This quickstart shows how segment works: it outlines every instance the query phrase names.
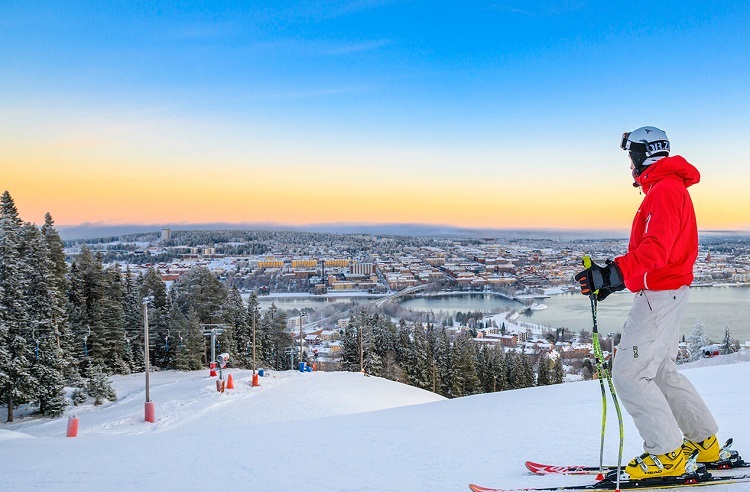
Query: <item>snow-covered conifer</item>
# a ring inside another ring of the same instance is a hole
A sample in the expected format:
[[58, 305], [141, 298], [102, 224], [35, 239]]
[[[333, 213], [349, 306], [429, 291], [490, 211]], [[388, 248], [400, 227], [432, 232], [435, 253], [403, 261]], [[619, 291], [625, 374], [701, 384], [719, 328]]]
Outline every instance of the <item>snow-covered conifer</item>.
[[720, 353], [723, 355], [734, 353], [736, 351], [735, 344], [730, 334], [728, 325], [725, 329], [725, 334], [724, 338], [720, 347]]
[[138, 288], [128, 265], [125, 272], [125, 276], [123, 281], [125, 292], [123, 300], [123, 327], [126, 344], [126, 360], [129, 360], [131, 365], [131, 371], [144, 371], [144, 363], [143, 329], [142, 308], [142, 299], [140, 296]]
[[557, 357], [554, 363], [553, 372], [553, 384], [559, 384], [563, 383], [564, 377], [565, 375], [562, 357]]
[[688, 347], [691, 355], [689, 360], [693, 361], [698, 360], [704, 356], [701, 348], [711, 344], [705, 332], [705, 327], [700, 317], [693, 326], [693, 330], [691, 334], [687, 339]]
[[[248, 336], [246, 353], [247, 351], [247, 366], [257, 370], [259, 367], [254, 367], [252, 363], [258, 364], [258, 357], [262, 352], [262, 341], [258, 334], [258, 325], [261, 319], [259, 302], [257, 295], [253, 292], [248, 299], [247, 310]], [[253, 342], [255, 345], [255, 361], [253, 361]]]
[[32, 332], [28, 344], [33, 346], [33, 359], [30, 355], [30, 379], [24, 383], [33, 395], [33, 400], [43, 415], [59, 415], [65, 407], [64, 388], [64, 374], [65, 362], [62, 349], [56, 344], [56, 316], [59, 316], [59, 295], [57, 291], [59, 284], [52, 259], [47, 250], [47, 243], [41, 232], [32, 224], [25, 224], [22, 229], [23, 242], [27, 245], [24, 254], [24, 260], [27, 264], [26, 272], [27, 280], [25, 295], [27, 300], [29, 328]]
[[103, 404], [104, 400], [113, 401], [117, 399], [116, 393], [111, 384], [102, 367], [96, 363], [89, 362], [85, 373], [87, 378], [86, 387], [87, 394], [95, 400], [94, 404], [99, 405]]
[[553, 384], [552, 383], [550, 371], [550, 360], [546, 353], [543, 351], [539, 358], [537, 373], [537, 378], [536, 382], [537, 386], [541, 386]]
[[26, 295], [29, 281], [29, 265], [24, 259], [24, 255], [29, 245], [24, 243], [21, 220], [14, 202], [8, 191], [5, 191], [0, 199], [0, 397], [7, 405], [9, 422], [13, 422], [13, 413], [15, 405], [28, 401], [32, 398], [30, 366], [32, 361], [29, 340], [31, 334], [29, 328], [29, 308]]

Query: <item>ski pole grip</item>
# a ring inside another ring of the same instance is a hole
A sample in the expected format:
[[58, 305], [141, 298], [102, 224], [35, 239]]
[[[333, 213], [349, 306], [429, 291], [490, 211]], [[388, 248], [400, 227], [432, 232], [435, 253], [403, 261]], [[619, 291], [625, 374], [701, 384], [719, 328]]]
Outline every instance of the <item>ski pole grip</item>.
[[[588, 255], [584, 255], [582, 259], [582, 263], [585, 269], [588, 269], [592, 267], [593, 263], [590, 256]], [[598, 290], [594, 291], [593, 290], [589, 293], [588, 297], [595, 303], [598, 292]], [[589, 286], [589, 288], [593, 288], [593, 284], [592, 286]]]

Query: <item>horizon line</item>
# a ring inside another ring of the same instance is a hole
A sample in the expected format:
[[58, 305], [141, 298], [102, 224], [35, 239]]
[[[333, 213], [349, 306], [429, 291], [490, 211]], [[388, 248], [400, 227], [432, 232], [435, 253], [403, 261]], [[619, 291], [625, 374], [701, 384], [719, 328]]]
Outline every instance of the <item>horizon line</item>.
[[[77, 225], [56, 225], [62, 238], [69, 241], [95, 239], [125, 235], [157, 233], [164, 229], [177, 231], [212, 230], [260, 230], [344, 234], [373, 234], [410, 236], [483, 238], [482, 237], [500, 238], [555, 239], [590, 239], [627, 238], [630, 232], [625, 229], [593, 229], [538, 227], [521, 228], [517, 227], [465, 227], [456, 225], [419, 223], [362, 223], [342, 222], [305, 224], [265, 223], [232, 223], [220, 222], [198, 223], [157, 223], [153, 224], [131, 223], [116, 224], [97, 222], [85, 222]], [[737, 230], [703, 229], [700, 233], [705, 234], [750, 235], [750, 230]]]

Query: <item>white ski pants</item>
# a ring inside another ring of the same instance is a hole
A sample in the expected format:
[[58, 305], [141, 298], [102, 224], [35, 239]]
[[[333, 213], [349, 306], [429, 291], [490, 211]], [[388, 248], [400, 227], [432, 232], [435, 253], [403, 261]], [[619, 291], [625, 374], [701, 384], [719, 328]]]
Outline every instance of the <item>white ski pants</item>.
[[669, 291], [644, 290], [635, 294], [634, 301], [624, 325], [622, 337], [613, 363], [612, 376], [618, 396], [625, 408], [632, 417], [644, 442], [644, 452], [657, 455], [673, 451], [681, 446], [684, 437], [693, 441], [701, 441], [717, 433], [718, 427], [709, 409], [688, 379], [678, 371], [675, 362], [678, 350], [680, 322], [688, 299], [689, 287], [685, 286], [677, 290]]

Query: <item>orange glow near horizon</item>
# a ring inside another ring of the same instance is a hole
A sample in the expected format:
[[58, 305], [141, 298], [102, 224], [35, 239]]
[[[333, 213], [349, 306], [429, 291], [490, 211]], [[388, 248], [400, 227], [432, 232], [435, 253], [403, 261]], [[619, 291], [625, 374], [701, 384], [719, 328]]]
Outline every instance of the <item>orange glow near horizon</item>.
[[[144, 166], [131, 167], [114, 164], [108, 166], [79, 168], [42, 166], [32, 173], [20, 165], [4, 175], [3, 184], [12, 194], [23, 220], [41, 223], [46, 212], [50, 212], [58, 225], [78, 225], [84, 223], [115, 225], [120, 224], [263, 223], [298, 225], [330, 223], [386, 223], [442, 225], [468, 228], [559, 229], [628, 229], [634, 212], [642, 197], [633, 189], [617, 183], [597, 183], [593, 189], [606, 190], [606, 198], [574, 192], [576, 186], [561, 179], [542, 181], [529, 177], [528, 185], [518, 176], [510, 187], [507, 181], [433, 178], [421, 180], [399, 177], [397, 172], [381, 172], [374, 176], [353, 170], [347, 174], [334, 169], [322, 177], [305, 167], [289, 167], [279, 170], [251, 168], [227, 171], [219, 167], [197, 171]], [[723, 207], [728, 192], [739, 193], [739, 185], [719, 188], [701, 185], [692, 190], [701, 229], [747, 229], [747, 216], [741, 209]], [[597, 201], [603, 205], [591, 206], [587, 200]]]
[[[474, 228], [627, 230], [642, 197], [630, 184], [628, 172], [619, 149], [589, 162], [563, 161], [551, 150], [539, 149], [537, 159], [545, 164], [532, 164], [528, 154], [514, 155], [511, 150], [477, 150], [465, 156], [454, 149], [365, 148], [338, 152], [306, 141], [285, 149], [290, 143], [275, 141], [236, 144], [229, 136], [212, 136], [194, 144], [190, 137], [176, 143], [174, 135], [139, 133], [121, 141], [104, 136], [114, 130], [96, 132], [73, 128], [88, 138], [56, 134], [36, 145], [12, 133], [0, 137], [5, 152], [0, 156], [1, 186], [12, 194], [23, 220], [41, 223], [46, 212], [50, 212], [58, 225], [179, 224], [214, 223], [300, 225], [333, 223], [366, 224], [419, 224]], [[750, 198], [744, 189], [745, 179], [730, 179], [715, 174], [723, 167], [712, 163], [702, 182], [691, 189], [701, 229], [749, 230]], [[159, 126], [151, 122], [146, 129]], [[222, 153], [209, 151], [221, 147]]]

